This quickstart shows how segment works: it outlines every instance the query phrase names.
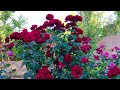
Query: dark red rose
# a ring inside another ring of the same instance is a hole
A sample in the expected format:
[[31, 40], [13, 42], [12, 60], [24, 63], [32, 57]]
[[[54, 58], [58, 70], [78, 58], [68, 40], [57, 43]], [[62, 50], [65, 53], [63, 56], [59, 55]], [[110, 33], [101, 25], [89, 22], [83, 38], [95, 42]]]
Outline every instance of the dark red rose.
[[75, 27], [74, 28], [78, 34], [83, 34], [83, 30], [79, 28]]
[[89, 61], [89, 59], [87, 58], [82, 58], [81, 61], [83, 63], [88, 63]]
[[13, 32], [10, 36], [11, 41], [12, 39], [16, 39], [14, 40], [18, 39], [19, 39], [19, 37], [20, 33], [16, 32]]
[[71, 70], [71, 74], [74, 78], [78, 78], [79, 79], [81, 75], [82, 77], [82, 68], [77, 65], [76, 65], [72, 67]]
[[79, 21], [81, 22], [83, 20], [81, 16], [77, 15], [76, 16], [68, 15], [67, 17], [66, 15], [65, 22], [70, 21], [74, 22], [72, 23]]
[[87, 44], [80, 46], [80, 49], [85, 53], [87, 53], [91, 48], [92, 47], [88, 44]]
[[22, 32], [27, 33], [28, 33], [28, 30], [27, 29], [23, 29]]
[[46, 39], [44, 40], [50, 39], [50, 35], [46, 33], [46, 35], [45, 33], [43, 38]]
[[9, 41], [9, 37], [6, 37], [5, 40], [6, 43], [10, 42]]
[[65, 64], [57, 60], [55, 60], [54, 63], [57, 67], [57, 69], [61, 69], [65, 67]]
[[94, 58], [95, 60], [99, 60], [99, 56], [98, 55], [94, 55]]
[[55, 25], [61, 27], [63, 27], [63, 25], [61, 21], [57, 19], [55, 19]]
[[41, 29], [41, 33], [45, 33], [47, 32], [43, 29], [42, 31]]
[[85, 36], [83, 36], [82, 39], [83, 43], [86, 43], [87, 44], [91, 39]]
[[44, 66], [40, 69], [39, 69], [35, 78], [36, 79], [53, 79], [53, 76], [52, 76], [50, 71], [49, 71], [47, 66]]
[[35, 29], [38, 30], [42, 30], [44, 27], [42, 25], [37, 28]]
[[102, 54], [103, 51], [102, 48], [97, 48], [96, 51], [96, 53], [101, 54]]
[[8, 46], [8, 50], [9, 49], [13, 48], [14, 44], [12, 41]]
[[55, 17], [51, 14], [47, 14], [49, 15], [46, 15], [46, 19], [49, 20], [55, 19], [53, 18]]
[[30, 32], [28, 32], [24, 37], [24, 41], [28, 43], [34, 41], [35, 39], [34, 33]]
[[47, 27], [48, 25], [49, 27], [49, 22], [47, 21], [45, 21], [43, 25], [43, 28], [46, 29]]
[[46, 57], [50, 57], [53, 56], [53, 52], [51, 55], [50, 50], [47, 50], [46, 53]]
[[76, 14], [75, 19], [76, 23], [78, 21], [82, 22], [83, 18], [81, 16], [77, 15]]
[[81, 43], [82, 41], [83, 40], [79, 37], [77, 37], [76, 41]]
[[72, 25], [69, 23], [67, 23], [65, 26], [66, 30], [67, 29]]
[[53, 19], [49, 21], [49, 26], [54, 26], [55, 22], [55, 19]]
[[119, 75], [120, 71], [120, 67], [119, 69], [115, 64], [112, 68], [108, 68], [107, 76], [110, 78], [112, 78]]
[[33, 30], [35, 30], [37, 27], [37, 25], [32, 25], [30, 29]]
[[72, 61], [72, 56], [70, 54], [66, 54], [64, 57], [64, 61], [67, 63], [71, 63]]
[[65, 22], [70, 21], [74, 20], [73, 19], [73, 16], [72, 15], [68, 15], [67, 17], [66, 15]]
[[39, 44], [41, 44], [45, 42], [45, 39], [41, 38], [35, 41]]

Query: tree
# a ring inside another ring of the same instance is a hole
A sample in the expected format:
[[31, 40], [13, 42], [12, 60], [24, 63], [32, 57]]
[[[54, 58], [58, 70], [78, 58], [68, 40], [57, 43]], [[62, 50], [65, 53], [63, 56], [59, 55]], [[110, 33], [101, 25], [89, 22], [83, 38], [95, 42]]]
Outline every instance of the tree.
[[16, 30], [19, 31], [22, 29], [24, 24], [26, 24], [26, 21], [25, 23], [26, 19], [22, 16], [20, 16], [17, 21], [16, 19], [12, 17], [15, 11], [0, 11], [0, 41], [3, 41], [5, 37], [9, 35], [14, 31]]

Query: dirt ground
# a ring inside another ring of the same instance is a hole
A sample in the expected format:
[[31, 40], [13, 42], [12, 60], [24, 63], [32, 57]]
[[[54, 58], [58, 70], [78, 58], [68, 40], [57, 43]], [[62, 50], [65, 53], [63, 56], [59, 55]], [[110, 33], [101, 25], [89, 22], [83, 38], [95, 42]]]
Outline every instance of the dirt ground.
[[14, 69], [15, 71], [15, 73], [12, 73], [11, 76], [12, 79], [23, 79], [23, 76], [24, 74], [27, 70], [25, 66], [24, 65], [21, 69], [22, 63], [22, 61], [17, 61], [19, 62], [15, 61], [8, 61], [10, 62], [6, 62], [12, 65], [4, 70], [8, 71], [6, 72], [9, 72]]

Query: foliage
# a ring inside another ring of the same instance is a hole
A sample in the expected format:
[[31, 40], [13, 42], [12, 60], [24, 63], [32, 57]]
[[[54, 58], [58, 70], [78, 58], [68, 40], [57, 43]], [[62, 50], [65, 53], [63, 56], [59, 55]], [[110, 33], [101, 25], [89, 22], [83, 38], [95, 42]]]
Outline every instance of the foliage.
[[[0, 11], [0, 41], [4, 42], [1, 40], [4, 40], [6, 36], [10, 35], [12, 32], [18, 28], [18, 30], [22, 29], [24, 27], [21, 27], [25, 24], [25, 20], [27, 20], [22, 16], [19, 17], [18, 20], [17, 20], [12, 17], [14, 13], [14, 11]], [[9, 21], [11, 22], [8, 22]]]

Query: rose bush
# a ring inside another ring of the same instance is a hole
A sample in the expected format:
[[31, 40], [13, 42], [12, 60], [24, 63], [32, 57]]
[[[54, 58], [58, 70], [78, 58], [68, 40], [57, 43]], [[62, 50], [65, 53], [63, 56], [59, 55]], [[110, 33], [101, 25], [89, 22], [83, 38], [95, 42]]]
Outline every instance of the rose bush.
[[[91, 48], [92, 48], [90, 44], [91, 40], [92, 39], [88, 37], [83, 35], [83, 30], [76, 25], [77, 21], [82, 22], [82, 17], [77, 15], [73, 16], [72, 15], [68, 15], [65, 19], [66, 25], [59, 20], [58, 19], [54, 19], [54, 17], [51, 13], [46, 16], [46, 21], [41, 26], [35, 25], [30, 26], [31, 31], [29, 33], [27, 29], [23, 29], [22, 32], [13, 32], [10, 36], [6, 37], [6, 43], [11, 42], [8, 46], [9, 50], [10, 49], [14, 47], [12, 46], [21, 47], [21, 49], [16, 56], [22, 60], [23, 60], [23, 65], [26, 65], [27, 69], [27, 71], [24, 75], [25, 79], [29, 78], [34, 79], [102, 79], [115, 78], [119, 78], [120, 70], [118, 64], [119, 66], [119, 57], [118, 52], [119, 54], [119, 48], [116, 47], [115, 50], [118, 50], [118, 51], [113, 53], [113, 52], [107, 53], [109, 52], [105, 51], [105, 47], [102, 43], [96, 50], [96, 54], [94, 55], [90, 53]], [[8, 55], [11, 55], [10, 51]], [[14, 41], [18, 43], [13, 43]]]
[[[22, 32], [13, 32], [10, 36], [6, 37], [6, 42], [13, 41], [17, 41], [17, 45], [15, 46], [22, 46], [21, 51], [17, 56], [23, 60], [23, 65], [26, 65], [27, 69], [27, 71], [24, 75], [24, 78], [42, 79], [53, 79], [57, 78], [61, 79], [78, 78], [88, 78], [88, 70], [86, 67], [89, 63], [89, 61], [88, 54], [91, 48], [90, 41], [91, 39], [87, 37], [82, 35], [83, 33], [82, 29], [78, 28], [76, 24], [78, 21], [82, 22], [82, 17], [77, 15], [76, 16], [68, 15], [65, 19], [66, 25], [59, 20], [58, 19], [54, 19], [54, 17], [52, 14], [48, 14], [46, 17], [46, 21], [40, 26], [36, 25], [32, 25], [30, 29], [32, 30], [29, 33], [27, 29], [22, 30]], [[8, 47], [10, 50], [14, 45], [14, 43], [10, 43]]]

